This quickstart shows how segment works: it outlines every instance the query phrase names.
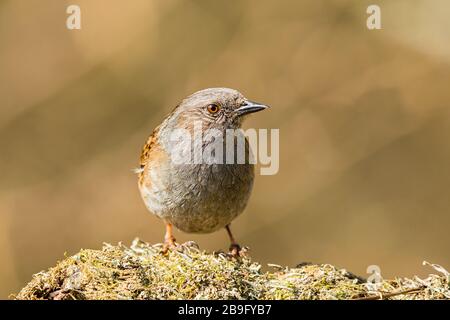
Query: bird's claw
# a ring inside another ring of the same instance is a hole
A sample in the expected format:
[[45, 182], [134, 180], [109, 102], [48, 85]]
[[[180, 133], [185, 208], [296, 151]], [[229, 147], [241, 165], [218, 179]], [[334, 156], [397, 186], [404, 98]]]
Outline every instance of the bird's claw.
[[173, 236], [171, 237], [167, 237], [164, 242], [162, 250], [162, 253], [165, 254], [170, 250], [168, 249], [174, 249], [178, 247], [178, 243], [177, 245], [175, 238]]
[[230, 245], [229, 251], [229, 255], [234, 258], [238, 258], [246, 256], [248, 249], [247, 247], [242, 247], [238, 244], [236, 243], [234, 243]]

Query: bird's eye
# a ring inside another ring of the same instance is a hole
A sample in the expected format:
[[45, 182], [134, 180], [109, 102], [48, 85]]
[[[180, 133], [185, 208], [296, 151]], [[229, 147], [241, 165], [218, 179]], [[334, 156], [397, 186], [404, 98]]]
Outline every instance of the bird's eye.
[[217, 113], [220, 109], [220, 106], [219, 106], [215, 104], [211, 104], [207, 106], [207, 109], [209, 113], [213, 114]]

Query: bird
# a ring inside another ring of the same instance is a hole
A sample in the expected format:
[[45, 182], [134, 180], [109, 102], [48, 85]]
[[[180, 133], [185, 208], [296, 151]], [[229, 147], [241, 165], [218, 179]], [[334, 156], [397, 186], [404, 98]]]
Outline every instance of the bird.
[[[251, 161], [253, 154], [247, 138], [240, 129], [247, 115], [267, 109], [267, 105], [248, 100], [239, 91], [228, 88], [208, 88], [196, 92], [183, 99], [150, 135], [143, 146], [140, 157], [140, 165], [137, 170], [139, 191], [146, 207], [149, 211], [164, 221], [166, 227], [163, 248], [163, 252], [176, 246], [176, 240], [173, 234], [173, 227], [187, 233], [211, 233], [225, 228], [230, 241], [229, 253], [238, 257], [243, 251], [233, 236], [230, 225], [233, 220], [243, 212], [250, 198], [254, 181], [254, 162]], [[213, 148], [212, 157], [221, 161], [211, 161], [211, 157], [205, 156], [192, 162], [196, 153], [201, 155], [213, 146], [222, 146], [226, 151], [221, 154]], [[203, 140], [204, 137], [195, 133], [197, 123], [202, 132], [214, 132], [217, 136], [222, 135], [222, 139]], [[237, 159], [240, 151], [239, 138], [244, 140], [244, 162]], [[183, 154], [180, 149], [185, 151], [185, 161], [174, 161], [177, 152]], [[172, 138], [181, 132], [189, 136], [183, 142]], [[224, 138], [230, 130], [235, 134], [231, 139]]]

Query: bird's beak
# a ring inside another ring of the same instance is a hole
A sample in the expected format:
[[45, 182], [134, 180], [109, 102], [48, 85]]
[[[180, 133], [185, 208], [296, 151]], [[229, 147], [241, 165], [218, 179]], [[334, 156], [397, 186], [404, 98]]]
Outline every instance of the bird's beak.
[[249, 101], [247, 100], [244, 104], [234, 111], [236, 112], [238, 116], [242, 116], [248, 114], [261, 111], [266, 109], [269, 108], [267, 105], [265, 105], [255, 102]]

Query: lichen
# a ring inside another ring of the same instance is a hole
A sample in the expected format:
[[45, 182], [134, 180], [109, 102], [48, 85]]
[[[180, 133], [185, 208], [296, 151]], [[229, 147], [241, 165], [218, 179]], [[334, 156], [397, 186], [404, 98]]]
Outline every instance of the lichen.
[[53, 268], [37, 273], [29, 283], [13, 298], [18, 299], [376, 299], [380, 298], [395, 299], [450, 299], [449, 274], [444, 268], [437, 265], [431, 265], [440, 275], [431, 274], [426, 280], [416, 277], [412, 279], [400, 278], [393, 280], [384, 280], [376, 284], [368, 283], [343, 269], [339, 269], [329, 264], [316, 265], [310, 264], [300, 265], [295, 268], [285, 268], [275, 265], [269, 265], [274, 271], [264, 273], [260, 264], [251, 260], [248, 256], [237, 259], [222, 253], [208, 253], [200, 250], [194, 242], [185, 243], [163, 254], [161, 244], [151, 245], [137, 239], [130, 246], [105, 244], [101, 250], [82, 250], [78, 253], [59, 262]]

